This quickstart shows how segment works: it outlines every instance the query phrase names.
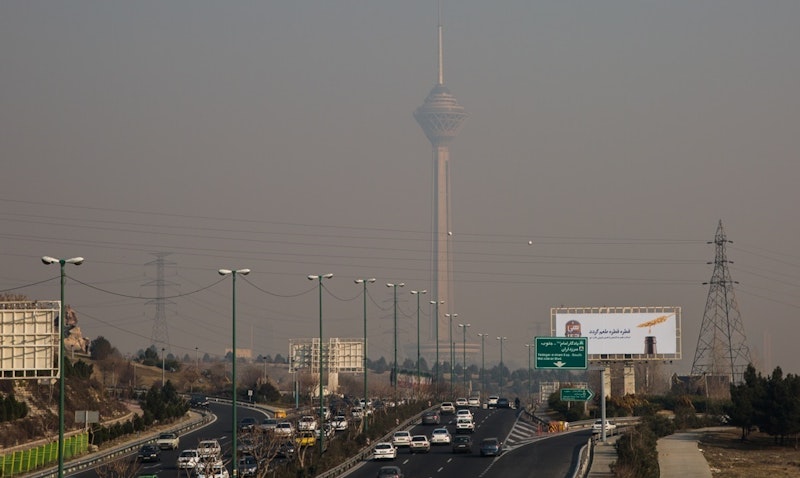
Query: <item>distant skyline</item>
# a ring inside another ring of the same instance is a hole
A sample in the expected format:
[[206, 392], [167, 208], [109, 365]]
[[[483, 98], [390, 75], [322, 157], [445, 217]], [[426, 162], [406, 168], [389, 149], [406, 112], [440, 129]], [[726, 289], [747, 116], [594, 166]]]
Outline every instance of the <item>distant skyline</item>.
[[[57, 270], [41, 265], [40, 256], [86, 257], [83, 266], [69, 268], [66, 295], [86, 336], [104, 336], [124, 353], [148, 347], [153, 329], [154, 266], [156, 253], [169, 253], [166, 317], [172, 353], [223, 354], [230, 347], [231, 283], [216, 270], [250, 268], [253, 273], [237, 280], [237, 344], [259, 353], [288, 353], [288, 339], [317, 336], [318, 292], [306, 275], [334, 273], [323, 289], [324, 336], [362, 337], [362, 296], [355, 278], [376, 277], [368, 288], [369, 358], [392, 357], [392, 295], [385, 282], [405, 282], [398, 294], [400, 343], [416, 342], [416, 300], [409, 290], [431, 290], [431, 147], [412, 114], [436, 80], [436, 1], [384, 2], [273, 2], [231, 1], [99, 2], [75, 0], [68, 2], [0, 2], [0, 150], [4, 171], [0, 202], [0, 293], [20, 293], [32, 299], [58, 298]], [[800, 137], [800, 39], [796, 26], [800, 2], [735, 0], [637, 2], [630, 0], [555, 2], [448, 0], [443, 1], [447, 86], [471, 115], [451, 147], [453, 296], [450, 310], [471, 325], [466, 339], [477, 344], [486, 332], [486, 365], [500, 361], [498, 336], [507, 336], [503, 358], [512, 369], [527, 366], [527, 342], [548, 332], [551, 306], [682, 306], [682, 360], [666, 370], [689, 373], [713, 270], [715, 230], [720, 219], [730, 240], [730, 269], [750, 350], [760, 370], [800, 373], [794, 354], [800, 278], [797, 217]], [[434, 312], [425, 296], [422, 320]]]

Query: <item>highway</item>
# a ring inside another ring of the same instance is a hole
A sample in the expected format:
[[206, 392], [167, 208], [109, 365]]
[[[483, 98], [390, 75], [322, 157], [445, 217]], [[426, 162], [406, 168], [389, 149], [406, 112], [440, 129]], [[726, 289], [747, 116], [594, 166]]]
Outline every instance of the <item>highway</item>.
[[[344, 476], [348, 478], [375, 478], [380, 467], [388, 465], [399, 466], [406, 477], [423, 478], [449, 477], [470, 478], [503, 478], [526, 477], [537, 475], [550, 478], [571, 476], [581, 447], [586, 443], [592, 431], [585, 431], [562, 434], [544, 439], [534, 437], [514, 444], [512, 449], [507, 449], [498, 457], [480, 457], [479, 445], [482, 438], [495, 437], [505, 441], [516, 423], [517, 413], [514, 409], [474, 410], [477, 428], [473, 436], [473, 454], [452, 454], [450, 446], [443, 445], [433, 446], [429, 454], [412, 454], [406, 449], [401, 449], [396, 460], [376, 461], [367, 461]], [[409, 430], [414, 434], [424, 434], [430, 437], [431, 431], [437, 426], [417, 425]], [[455, 434], [454, 415], [444, 415], [442, 425]]]

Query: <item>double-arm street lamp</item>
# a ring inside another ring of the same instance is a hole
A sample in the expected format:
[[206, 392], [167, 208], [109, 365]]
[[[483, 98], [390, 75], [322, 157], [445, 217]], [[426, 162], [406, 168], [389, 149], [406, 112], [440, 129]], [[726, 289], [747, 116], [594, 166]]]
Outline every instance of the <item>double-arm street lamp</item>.
[[449, 339], [450, 361], [450, 370], [451, 394], [452, 396], [454, 385], [454, 365], [455, 355], [453, 338], [452, 327], [452, 322], [453, 318], [459, 317], [457, 313], [450, 314], [449, 312], [444, 315], [449, 319]]
[[44, 255], [41, 259], [45, 265], [56, 263], [60, 264], [60, 298], [61, 302], [60, 306], [59, 325], [58, 329], [59, 337], [58, 371], [59, 375], [59, 425], [58, 448], [57, 454], [58, 462], [58, 478], [63, 478], [64, 474], [64, 434], [65, 424], [64, 420], [65, 410], [65, 399], [64, 348], [64, 337], [66, 318], [66, 308], [64, 299], [65, 277], [65, 265], [70, 264], [79, 265], [83, 263], [84, 257], [77, 257], [66, 259], [59, 259]]
[[486, 393], [485, 368], [485, 348], [484, 350], [485, 342], [485, 338], [489, 335], [485, 333], [478, 333], [478, 336], [481, 337], [481, 381], [482, 393]]
[[[364, 390], [365, 407], [367, 406], [368, 400], [368, 385], [367, 360], [368, 362], [367, 353], [367, 284], [376, 282], [376, 278], [371, 278], [367, 279], [356, 279], [354, 283], [363, 285], [363, 329], [364, 333], [363, 356]], [[366, 409], [363, 414], [364, 416], [362, 421], [365, 433], [368, 429]]]
[[398, 373], [397, 358], [397, 287], [403, 287], [405, 283], [387, 283], [386, 286], [392, 288], [393, 288], [394, 298], [393, 302], [394, 304], [394, 351], [393, 374], [393, 383], [395, 398], [397, 394]]
[[498, 336], [497, 339], [500, 343], [500, 376], [499, 383], [501, 396], [503, 391], [504, 368], [503, 359], [503, 343], [509, 339], [506, 337], [502, 337]]
[[322, 285], [323, 279], [329, 279], [333, 277], [332, 273], [320, 275], [308, 275], [308, 280], [318, 280], [319, 300], [319, 374], [319, 422], [321, 431], [319, 435], [319, 452], [321, 456], [324, 451], [324, 404], [323, 381], [323, 334], [322, 311]]
[[466, 352], [466, 332], [467, 328], [471, 326], [471, 324], [458, 324], [459, 328], [463, 328], [463, 340], [462, 344], [463, 352], [463, 370], [464, 390], [466, 394], [467, 388], [467, 375]]
[[416, 295], [417, 299], [417, 387], [421, 387], [420, 374], [420, 361], [421, 357], [420, 350], [420, 296], [426, 294], [428, 290], [424, 290], [418, 291], [413, 289], [411, 292], [412, 295]]
[[237, 476], [238, 461], [237, 460], [237, 434], [238, 430], [237, 413], [237, 375], [236, 364], [237, 360], [236, 327], [236, 279], [237, 275], [246, 275], [250, 273], [250, 269], [219, 269], [218, 273], [223, 276], [232, 275], [232, 385], [232, 462], [233, 478]]

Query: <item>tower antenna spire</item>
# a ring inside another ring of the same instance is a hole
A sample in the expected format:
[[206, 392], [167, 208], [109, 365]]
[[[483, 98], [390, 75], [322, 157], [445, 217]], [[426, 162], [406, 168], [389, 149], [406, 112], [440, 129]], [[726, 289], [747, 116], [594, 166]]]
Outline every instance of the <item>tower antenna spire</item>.
[[444, 85], [443, 76], [443, 30], [441, 18], [441, 0], [437, 1], [437, 20], [438, 42], [438, 85]]

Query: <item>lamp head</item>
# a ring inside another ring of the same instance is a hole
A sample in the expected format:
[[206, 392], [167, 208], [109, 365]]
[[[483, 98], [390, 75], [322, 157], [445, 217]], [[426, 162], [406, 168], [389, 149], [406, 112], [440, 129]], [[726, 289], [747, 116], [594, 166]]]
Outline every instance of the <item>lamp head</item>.
[[238, 274], [243, 275], [247, 275], [252, 271], [249, 269], [240, 269], [236, 271], [237, 273]]
[[82, 257], [73, 257], [75, 258], [71, 258], [64, 261], [67, 263], [68, 263], [76, 265], [80, 265], [84, 262], [84, 258]]
[[232, 273], [232, 270], [226, 269], [220, 269], [219, 268], [218, 273], [223, 276], [228, 275]]
[[44, 264], [47, 265], [59, 262], [59, 260], [55, 258], [48, 256], [43, 256], [41, 259]]

